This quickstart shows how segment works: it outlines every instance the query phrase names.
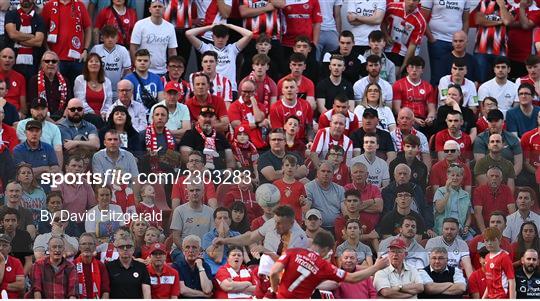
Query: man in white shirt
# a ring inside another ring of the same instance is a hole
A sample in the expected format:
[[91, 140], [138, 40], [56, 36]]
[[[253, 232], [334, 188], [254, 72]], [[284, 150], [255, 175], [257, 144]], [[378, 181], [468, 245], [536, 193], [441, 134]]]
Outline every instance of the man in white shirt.
[[369, 174], [367, 179], [368, 183], [375, 185], [381, 188], [383, 188], [388, 185], [390, 181], [390, 177], [389, 172], [388, 163], [382, 159], [376, 156], [376, 152], [379, 146], [376, 135], [371, 133], [366, 133], [364, 136], [363, 146], [364, 148], [364, 154], [356, 157], [349, 161], [349, 166], [357, 162], [363, 163], [368, 169]]
[[531, 210], [533, 207], [536, 200], [534, 191], [529, 187], [521, 187], [516, 189], [518, 193], [517, 194], [516, 202], [517, 210], [513, 213], [507, 216], [507, 226], [503, 232], [503, 236], [511, 240], [512, 243], [516, 242], [523, 223], [527, 221], [533, 221], [540, 230], [540, 216]]
[[461, 106], [471, 108], [475, 112], [478, 107], [479, 103], [475, 84], [471, 81], [465, 77], [467, 73], [467, 66], [465, 58], [455, 58], [452, 64], [451, 73], [452, 74], [444, 76], [440, 79], [438, 87], [439, 93], [439, 106], [443, 105], [448, 93], [448, 86], [453, 83], [454, 84], [460, 85], [463, 93], [463, 98]]
[[347, 14], [347, 20], [352, 26], [351, 30], [354, 35], [354, 39], [356, 48], [360, 48], [360, 54], [369, 49], [369, 42], [368, 37], [371, 32], [375, 30], [380, 30], [380, 25], [384, 17], [386, 9], [386, 1], [378, 0], [373, 1], [357, 0], [348, 1]]
[[483, 101], [486, 97], [491, 96], [497, 100], [499, 109], [505, 116], [507, 111], [517, 104], [519, 101], [517, 97], [517, 90], [518, 86], [512, 81], [508, 80], [508, 76], [511, 70], [510, 65], [510, 60], [506, 57], [500, 56], [495, 59], [494, 66], [494, 71], [495, 77], [481, 85], [478, 90], [478, 100]]

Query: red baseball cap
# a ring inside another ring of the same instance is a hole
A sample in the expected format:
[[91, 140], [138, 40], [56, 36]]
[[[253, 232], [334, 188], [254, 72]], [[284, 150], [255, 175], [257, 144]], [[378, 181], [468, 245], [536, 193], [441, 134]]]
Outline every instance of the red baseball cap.
[[169, 81], [166, 85], [164, 90], [166, 91], [164, 92], [168, 92], [173, 90], [179, 93], [181, 92], [181, 90], [178, 82], [173, 81]]
[[407, 249], [407, 246], [404, 240], [399, 238], [397, 238], [393, 240], [388, 247], [389, 249], [392, 248]]
[[151, 246], [150, 253], [151, 254], [155, 253], [154, 252], [159, 250], [160, 251], [166, 254], [167, 253], [166, 246], [164, 244], [160, 243], [155, 243]]

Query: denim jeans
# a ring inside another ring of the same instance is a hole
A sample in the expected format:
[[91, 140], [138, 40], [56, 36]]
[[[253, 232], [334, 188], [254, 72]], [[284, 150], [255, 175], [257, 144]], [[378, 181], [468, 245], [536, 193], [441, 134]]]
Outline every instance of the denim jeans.
[[494, 77], [493, 69], [493, 65], [495, 60], [498, 56], [491, 54], [486, 54], [474, 53], [474, 57], [477, 63], [477, 65], [479, 72], [477, 73], [478, 77], [477, 79], [479, 82], [481, 84], [489, 80]]
[[338, 31], [323, 31], [321, 30], [318, 44], [316, 46], [316, 59], [318, 63], [322, 60], [323, 56], [326, 52], [334, 51], [334, 50], [338, 49], [339, 43], [338, 45], [339, 36], [337, 32]]
[[452, 43], [440, 40], [437, 40], [433, 43], [427, 43], [428, 49], [430, 66], [431, 74], [431, 81], [430, 81], [433, 86], [437, 87], [439, 82], [440, 78], [446, 75], [450, 74], [451, 62]]

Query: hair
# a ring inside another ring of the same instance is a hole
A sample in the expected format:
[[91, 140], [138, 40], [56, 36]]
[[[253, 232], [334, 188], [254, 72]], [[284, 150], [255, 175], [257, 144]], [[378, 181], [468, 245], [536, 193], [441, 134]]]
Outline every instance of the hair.
[[253, 56], [252, 60], [252, 64], [254, 64], [269, 65], [271, 62], [271, 60], [269, 56], [265, 54], [257, 54]]
[[79, 236], [78, 241], [80, 242], [83, 237], [87, 237], [91, 238], [95, 245], [97, 241], [96, 238], [95, 234], [90, 232], [85, 232], [83, 233]]
[[403, 140], [403, 145], [407, 145], [406, 144], [410, 145], [414, 147], [416, 146], [420, 146], [420, 140], [418, 136], [410, 134], [410, 135], [405, 136], [405, 137]]
[[[517, 200], [517, 196], [520, 194], [518, 193], [529, 193], [531, 199], [533, 203], [536, 203], [536, 195], [535, 191], [531, 188], [527, 186], [522, 186], [524, 187], [516, 187], [515, 193], [515, 197]], [[539, 248], [538, 250], [540, 250]]]
[[[460, 111], [454, 110], [453, 109], [449, 112], [448, 112], [447, 116], [450, 115], [458, 115], [460, 118], [461, 119], [463, 120], [463, 115]], [[449, 139], [448, 141], [450, 141]]]
[[358, 225], [360, 229], [362, 228], [362, 224], [359, 219], [348, 219], [345, 224], [344, 228], [342, 228], [346, 231], [347, 228], [349, 224], [355, 223], [358, 224]]
[[304, 35], [300, 35], [295, 38], [295, 42], [294, 44], [298, 43], [299, 42], [307, 43], [307, 44], [311, 45], [310, 38]]
[[217, 62], [218, 58], [218, 54], [215, 51], [210, 50], [203, 52], [203, 54], [201, 56], [201, 62], [202, 60], [205, 56], [212, 56]]
[[340, 33], [339, 38], [343, 37], [347, 38], [351, 38], [354, 43], [354, 35], [351, 31], [347, 30], [344, 30]]
[[338, 145], [331, 145], [329, 148], [328, 152], [333, 151], [337, 153], [338, 153], [343, 156], [345, 152], [343, 148], [344, 147], [342, 147]]
[[378, 137], [376, 133], [365, 133], [364, 137], [363, 137], [364, 139], [363, 139], [365, 143], [365, 139], [367, 137], [376, 138], [377, 144], [378, 142]]
[[301, 63], [305, 63], [306, 61], [306, 56], [300, 53], [293, 53], [290, 55], [289, 62]]
[[[531, 249], [540, 250], [540, 239], [538, 234], [538, 228], [535, 223], [534, 221], [526, 221], [521, 225], [517, 238], [517, 250], [514, 254], [514, 261], [518, 260], [523, 256], [527, 249]], [[525, 245], [526, 243], [523, 237], [523, 230], [526, 225], [529, 225], [533, 227], [536, 234], [529, 248]]]
[[448, 250], [445, 248], [441, 246], [437, 246], [439, 247], [435, 247], [431, 249], [430, 254], [437, 253], [441, 253], [447, 255], [448, 255]]
[[361, 196], [360, 192], [356, 189], [350, 189], [345, 191], [344, 196], [345, 199], [350, 196], [352, 196], [356, 197], [360, 200], [361, 200]]
[[213, 215], [214, 221], [217, 217], [217, 213], [222, 212], [227, 212], [229, 219], [232, 219], [232, 215], [230, 210], [228, 208], [224, 207], [219, 207], [214, 210]]
[[32, 175], [32, 179], [30, 184], [33, 189], [38, 189], [41, 187], [38, 183], [33, 170], [32, 167], [32, 165], [25, 162], [22, 162], [17, 165], [16, 174], [16, 178], [19, 183], [21, 182], [19, 181], [18, 180], [19, 174], [23, 168], [28, 168], [30, 171]]
[[182, 56], [176, 55], [177, 56], [172, 56], [168, 58], [168, 65], [172, 63], [181, 63], [184, 67], [185, 69], [186, 65], [186, 62], [184, 58]]
[[331, 249], [334, 247], [335, 241], [333, 235], [326, 231], [320, 231], [314, 236], [312, 244], [319, 246], [321, 248], [327, 248]]
[[189, 153], [188, 158], [193, 155], [199, 156], [202, 160], [202, 163], [205, 164], [206, 164], [206, 156], [203, 155], [202, 152], [201, 152], [197, 150], [193, 150]]
[[100, 32], [101, 36], [104, 37], [114, 37], [118, 36], [118, 29], [115, 27], [111, 25], [107, 25], [103, 26]]
[[244, 202], [240, 201], [234, 201], [229, 208], [232, 215], [232, 211], [239, 211], [243, 212], [244, 215], [241, 221], [237, 223], [231, 218], [231, 222], [230, 229], [234, 231], [237, 231], [242, 234], [248, 231], [250, 231], [250, 225], [248, 215], [247, 208]]
[[[348, 103], [348, 98], [345, 94], [341, 93], [337, 94], [334, 98], [334, 103], [338, 102], [341, 103]], [[294, 116], [296, 115], [292, 115], [290, 116]]]
[[506, 64], [508, 68], [509, 67], [511, 66], [511, 63], [509, 59], [505, 56], [499, 56], [494, 59], [493, 67], [500, 64]]
[[345, 63], [345, 59], [343, 55], [339, 54], [332, 54], [330, 58], [330, 60], [338, 60], [343, 62], [344, 63]]
[[317, 170], [317, 171], [321, 169], [323, 165], [327, 165], [331, 167], [333, 173], [336, 169], [336, 166], [331, 161], [327, 160], [321, 160], [319, 165], [316, 170]]
[[48, 50], [43, 53], [41, 58], [40, 63], [43, 63], [43, 59], [46, 55], [50, 55], [54, 56], [58, 61], [59, 59], [59, 57], [57, 53], [53, 51], [49, 50]]
[[502, 235], [499, 229], [494, 227], [489, 227], [484, 230], [483, 235], [485, 240], [489, 240], [491, 241], [496, 239], [499, 240], [501, 239]]
[[283, 157], [282, 161], [283, 163], [287, 162], [291, 164], [292, 165], [297, 165], [298, 163], [297, 157], [291, 154], [287, 154]]
[[242, 257], [244, 253], [244, 248], [238, 245], [229, 245], [227, 246], [228, 248], [228, 253], [227, 258], [232, 252], [233, 251], [240, 251], [242, 253]]
[[151, 56], [149, 51], [148, 50], [144, 48], [141, 48], [137, 50], [135, 54], [135, 57], [147, 56], [149, 57]]
[[456, 172], [461, 175], [464, 175], [464, 168], [461, 166], [456, 164], [452, 164], [454, 165], [449, 166], [447, 170], [447, 175], [450, 175], [452, 172]]
[[406, 220], [410, 221], [414, 221], [416, 225], [417, 224], [418, 226], [418, 222], [416, 218], [412, 215], [407, 215], [403, 217], [401, 221], [400, 226], [404, 226], [403, 225]]
[[493, 102], [498, 106], [498, 102], [496, 98], [490, 96], [486, 96], [483, 100], [482, 103], [483, 103], [487, 100], [489, 100]]
[[452, 88], [456, 89], [458, 91], [461, 98], [460, 103], [461, 104], [463, 100], [463, 91], [461, 87], [461, 85], [450, 83], [452, 84], [449, 84], [447, 88], [448, 90]]
[[540, 57], [539, 57], [535, 55], [532, 55], [528, 57], [525, 62], [526, 66], [533, 66], [540, 63]]
[[114, 114], [117, 112], [123, 112], [126, 116], [126, 120], [124, 125], [124, 129], [128, 134], [131, 132], [135, 132], [135, 130], [132, 124], [132, 119], [130, 114], [127, 108], [123, 106], [119, 105], [121, 106], [115, 106], [112, 110], [108, 117], [107, 122], [104, 128], [113, 129], [117, 128], [116, 127], [114, 123]]
[[418, 66], [424, 68], [425, 66], [425, 62], [423, 58], [419, 56], [413, 56], [408, 60], [407, 65], [406, 67], [411, 66]]
[[145, 234], [145, 236], [147, 232], [154, 231], [156, 234], [157, 232], [158, 239], [161, 234], [161, 231], [157, 228], [154, 226], [150, 226], [146, 229]]
[[229, 36], [229, 31], [228, 27], [222, 24], [218, 24], [214, 26], [213, 25], [211, 32], [212, 30], [212, 34], [219, 38], [223, 38]]
[[295, 218], [295, 213], [293, 209], [290, 206], [286, 205], [281, 205], [274, 209], [274, 213], [276, 216], [283, 217], [287, 217], [293, 219]]
[[491, 218], [493, 216], [499, 216], [503, 217], [503, 219], [506, 225], [507, 221], [507, 219], [505, 213], [499, 210], [498, 210], [491, 212], [490, 217]]
[[258, 38], [256, 40], [256, 44], [265, 43], [265, 42], [271, 44], [271, 38], [264, 33], [260, 34]]
[[163, 109], [166, 111], [167, 119], [169, 115], [169, 109], [167, 108], [168, 107], [162, 104], [159, 104], [157, 105], [153, 108], [152, 114], [159, 108]]
[[18, 210], [13, 208], [7, 207], [3, 207], [0, 212], [1, 219], [2, 223], [6, 215], [15, 215], [17, 220], [17, 223], [20, 219], [20, 215]]
[[465, 58], [463, 58], [457, 57], [456, 59], [455, 57], [452, 63], [452, 65], [456, 66], [457, 67], [467, 67], [466, 61]]
[[446, 217], [445, 219], [444, 217], [442, 224], [447, 223], [455, 223], [458, 227], [459, 229], [459, 222], [456, 218], [452, 217]]
[[49, 203], [53, 197], [57, 197], [61, 199], [61, 200], [63, 204], [63, 197], [61, 191], [52, 191], [48, 193], [46, 197], [46, 204], [50, 204]]
[[370, 63], [376, 63], [380, 64], [381, 62], [381, 57], [380, 57], [377, 55], [371, 54], [373, 55], [369, 55], [366, 59], [367, 62]]
[[199, 248], [201, 247], [201, 238], [196, 235], [191, 234], [184, 238], [182, 242], [182, 248], [184, 248], [185, 244], [188, 242], [194, 242], [198, 244]]
[[87, 57], [84, 65], [82, 73], [85, 80], [88, 81], [90, 80], [90, 70], [89, 72], [88, 66], [90, 59], [95, 58], [99, 61], [100, 65], [100, 67], [97, 75], [97, 79], [98, 83], [104, 83], [105, 81], [105, 73], [102, 60], [100, 56], [96, 53], [89, 53]]
[[369, 106], [367, 96], [369, 87], [375, 86], [378, 88], [379, 92], [379, 96], [378, 107], [383, 107], [385, 106], [385, 102], [383, 98], [383, 94], [381, 86], [377, 83], [369, 83], [365, 88], [362, 99], [361, 104], [364, 108], [368, 108]]
[[[202, 72], [196, 72], [192, 74], [192, 82], [194, 83], [196, 78], [200, 77], [204, 77], [207, 81], [207, 82], [210, 86], [212, 84], [210, 79], [208, 75]], [[201, 59], [202, 61], [202, 56]]]
[[531, 93], [533, 98], [534, 97], [536, 96], [535, 88], [532, 84], [525, 82], [520, 84], [517, 90], [518, 92], [522, 89], [528, 89]]
[[368, 36], [368, 41], [379, 41], [384, 40], [384, 35], [382, 31], [380, 30], [374, 30], [370, 32]]

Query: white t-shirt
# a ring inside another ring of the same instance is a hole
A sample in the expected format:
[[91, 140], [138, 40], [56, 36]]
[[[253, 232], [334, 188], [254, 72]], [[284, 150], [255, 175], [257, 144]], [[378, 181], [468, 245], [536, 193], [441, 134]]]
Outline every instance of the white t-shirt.
[[150, 61], [150, 67], [149, 71], [156, 74], [161, 75], [166, 73], [167, 52], [169, 48], [176, 48], [178, 47], [175, 30], [172, 24], [165, 20], [159, 25], [154, 24], [149, 17], [144, 19], [137, 21], [134, 27], [131, 38], [131, 43], [140, 45], [140, 47], [148, 50], [151, 54]]
[[321, 30], [324, 31], [337, 31], [336, 24], [334, 17], [334, 7], [336, 6], [340, 6], [343, 4], [343, 0], [319, 0], [320, 8], [323, 19], [323, 21], [321, 25]]
[[367, 166], [368, 172], [368, 177], [367, 182], [376, 186], [381, 187], [384, 180], [389, 180], [390, 178], [389, 171], [389, 167], [387, 162], [378, 157], [377, 156], [372, 164], [366, 159], [365, 154], [363, 154], [353, 158], [347, 166], [351, 166], [358, 162], [362, 163]]
[[452, 35], [456, 32], [461, 30], [463, 25], [462, 16], [464, 11], [469, 11], [471, 5], [470, 0], [421, 0], [421, 7], [431, 10], [431, 17], [429, 22], [429, 26], [435, 39], [450, 42], [452, 41]]
[[218, 73], [226, 77], [231, 83], [233, 91], [237, 91], [236, 74], [236, 60], [237, 56], [240, 51], [235, 43], [226, 45], [224, 48], [220, 49], [211, 44], [206, 43], [202, 42], [201, 47], [197, 50], [201, 53], [208, 51], [215, 51], [218, 55], [218, 60], [216, 69], [217, 73]]
[[[368, 17], [373, 16], [378, 9], [384, 13], [386, 10], [386, 1], [378, 0], [369, 1], [363, 0], [349, 0], [347, 7], [347, 12], [355, 13], [361, 16]], [[351, 31], [354, 35], [355, 45], [364, 46], [368, 46], [368, 36], [372, 31], [376, 30], [380, 30], [380, 25], [375, 25], [364, 24], [360, 25], [351, 27]]]
[[441, 235], [436, 237], [432, 238], [427, 241], [425, 249], [429, 252], [436, 247], [443, 247], [447, 250], [448, 254], [448, 265], [456, 268], [460, 268], [460, 263], [462, 258], [465, 257], [470, 256], [469, 249], [467, 243], [462, 239], [458, 237], [454, 240], [452, 244], [448, 245]]
[[122, 79], [124, 70], [132, 67], [130, 55], [128, 51], [124, 46], [120, 45], [116, 45], [112, 50], [113, 51], [108, 51], [102, 44], [94, 46], [90, 52], [98, 54], [101, 58], [104, 65], [105, 75], [111, 82], [113, 93], [113, 100], [117, 100], [117, 83]]
[[[355, 100], [360, 100], [363, 98], [366, 87], [370, 84], [369, 77], [370, 76], [366, 76], [355, 82], [353, 86], [354, 96]], [[382, 91], [382, 95], [384, 100], [386, 104], [390, 104], [393, 99], [393, 94], [392, 85], [379, 77], [377, 84], [381, 87]]]
[[[393, 113], [389, 106], [380, 106], [375, 108], [369, 107], [377, 110], [378, 114], [379, 123], [376, 127], [383, 130], [389, 131], [389, 126], [396, 124], [395, 118]], [[362, 124], [362, 115], [366, 107], [359, 105], [355, 108], [354, 113], [358, 118], [361, 128]]]
[[480, 85], [478, 92], [478, 97], [479, 101], [483, 101], [485, 97], [489, 96], [493, 97], [497, 100], [498, 104], [498, 109], [505, 115], [507, 110], [511, 109], [514, 102], [519, 102], [517, 95], [517, 90], [518, 86], [514, 82], [507, 80], [505, 84], [501, 86], [497, 83], [495, 78], [494, 78]]
[[[464, 83], [461, 87], [463, 94], [463, 102], [462, 106], [465, 107], [478, 106], [479, 104], [476, 88], [475, 84], [470, 80], [465, 78]], [[448, 86], [452, 83], [451, 79], [451, 75], [446, 75], [440, 79], [438, 87], [439, 93], [439, 106], [444, 105], [444, 100], [446, 98], [448, 91]]]

